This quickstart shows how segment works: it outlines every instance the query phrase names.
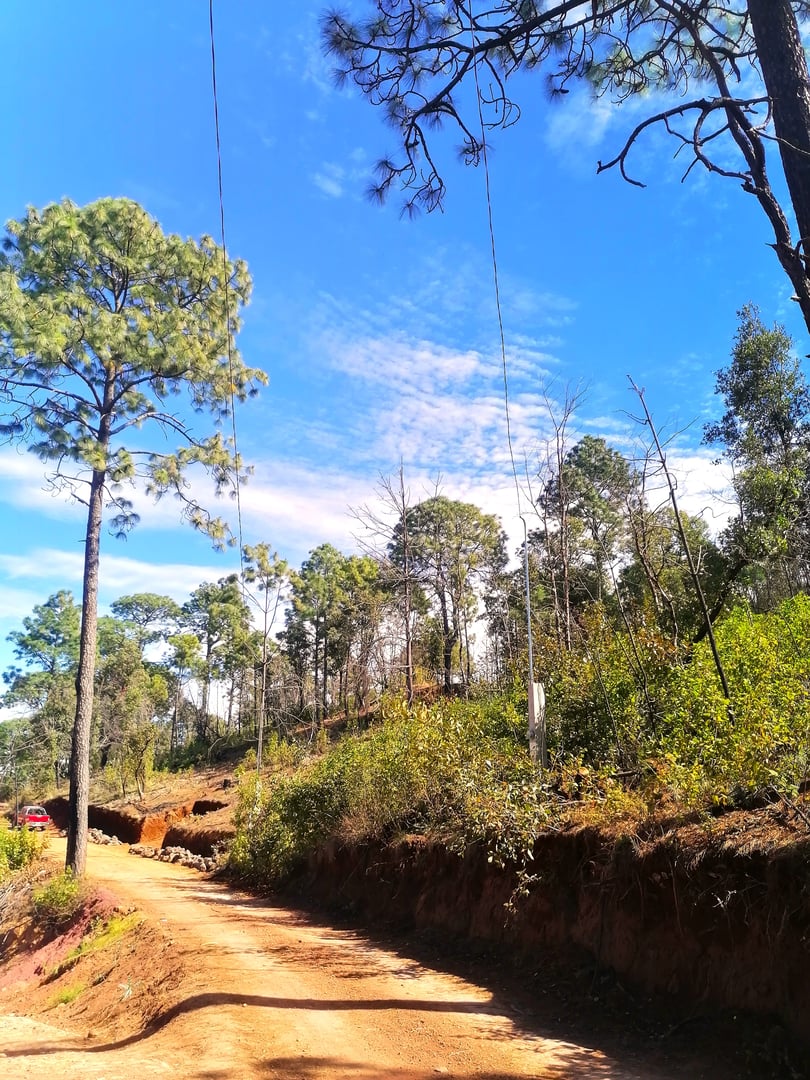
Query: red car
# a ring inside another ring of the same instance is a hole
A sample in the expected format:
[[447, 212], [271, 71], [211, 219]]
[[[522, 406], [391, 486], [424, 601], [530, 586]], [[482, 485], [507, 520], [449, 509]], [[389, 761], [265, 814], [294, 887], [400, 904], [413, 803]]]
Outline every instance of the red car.
[[40, 830], [44, 831], [51, 823], [51, 819], [47, 812], [43, 807], [35, 805], [27, 805], [20, 808], [13, 817], [12, 824], [15, 827], [26, 827], [32, 830]]

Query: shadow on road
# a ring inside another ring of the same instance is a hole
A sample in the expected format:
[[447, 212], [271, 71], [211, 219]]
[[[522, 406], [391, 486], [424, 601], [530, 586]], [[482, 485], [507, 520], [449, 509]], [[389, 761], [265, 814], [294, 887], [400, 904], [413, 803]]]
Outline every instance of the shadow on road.
[[[359, 1000], [296, 998], [288, 998], [219, 992], [198, 994], [184, 999], [154, 1017], [143, 1030], [118, 1041], [86, 1047], [86, 1052], [94, 1053], [105, 1052], [129, 1046], [153, 1035], [179, 1016], [204, 1009], [231, 1005], [278, 1009], [301, 1009], [333, 1012], [346, 1010], [405, 1011], [497, 1015], [496, 1011], [487, 1002], [473, 1001], [441, 1001], [409, 1000], [396, 998]], [[24, 1056], [28, 1054], [48, 1054], [65, 1047], [56, 1045], [48, 1045], [32, 1050], [7, 1051], [5, 1056]]]

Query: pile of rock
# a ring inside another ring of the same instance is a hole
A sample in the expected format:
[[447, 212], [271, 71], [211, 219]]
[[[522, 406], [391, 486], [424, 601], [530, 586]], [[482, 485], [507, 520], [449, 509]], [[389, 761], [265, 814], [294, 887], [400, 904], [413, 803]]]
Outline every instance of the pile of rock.
[[106, 834], [99, 829], [91, 827], [88, 831], [88, 838], [90, 842], [101, 845], [121, 846], [122, 842], [119, 838], [113, 835], [111, 836]]
[[175, 863], [203, 872], [210, 872], [216, 868], [218, 862], [214, 858], [200, 856], [182, 847], [172, 846], [161, 848], [157, 848], [144, 844], [132, 844], [129, 850], [130, 854], [139, 855], [146, 858], [151, 858], [166, 862]]

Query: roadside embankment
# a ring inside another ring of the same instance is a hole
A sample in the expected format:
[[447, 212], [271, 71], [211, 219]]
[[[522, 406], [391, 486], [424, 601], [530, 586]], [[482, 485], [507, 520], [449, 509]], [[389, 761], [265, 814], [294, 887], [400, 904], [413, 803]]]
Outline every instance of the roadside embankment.
[[342, 845], [333, 842], [317, 851], [291, 883], [291, 889], [328, 905], [342, 904], [367, 919], [395, 923], [401, 928], [427, 928], [501, 947], [516, 957], [531, 958], [559, 948], [585, 950], [601, 968], [609, 969], [646, 991], [672, 994], [710, 1008], [738, 1009], [773, 1016], [804, 1040], [810, 1039], [810, 838], [787, 829], [773, 808], [753, 813], [733, 813], [712, 821], [649, 830], [647, 834], [602, 831], [584, 826], [545, 834], [538, 839], [528, 879], [490, 863], [484, 848], [474, 848], [461, 857], [419, 836], [384, 844]]

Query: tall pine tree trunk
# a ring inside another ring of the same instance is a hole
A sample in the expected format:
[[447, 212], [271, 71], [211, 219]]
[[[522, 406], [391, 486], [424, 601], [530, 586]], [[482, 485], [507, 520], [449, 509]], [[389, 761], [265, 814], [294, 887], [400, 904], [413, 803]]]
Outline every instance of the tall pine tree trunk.
[[810, 328], [810, 77], [793, 6], [789, 0], [748, 0], [748, 8], [763, 80], [772, 105], [774, 129], [778, 140], [783, 167], [798, 228], [797, 251], [781, 251], [777, 243], [777, 253], [794, 286], [805, 320]]
[[79, 662], [76, 680], [76, 712], [72, 738], [66, 860], [66, 866], [76, 876], [84, 875], [87, 855], [91, 733], [93, 711], [97, 629], [100, 535], [102, 521], [105, 472], [94, 470], [90, 490], [85, 546]]
[[317, 727], [321, 720], [320, 688], [320, 621], [316, 611], [314, 622], [314, 664], [313, 668], [314, 680], [314, 688], [313, 692], [314, 700], [314, 721]]
[[322, 719], [325, 719], [328, 713], [328, 660], [327, 637], [327, 629], [326, 622], [324, 619], [324, 631], [322, 681]]
[[447, 600], [445, 592], [441, 590], [438, 595], [439, 599], [442, 631], [443, 663], [443, 683], [445, 692], [449, 694], [452, 688], [452, 656], [456, 638], [449, 617]]

